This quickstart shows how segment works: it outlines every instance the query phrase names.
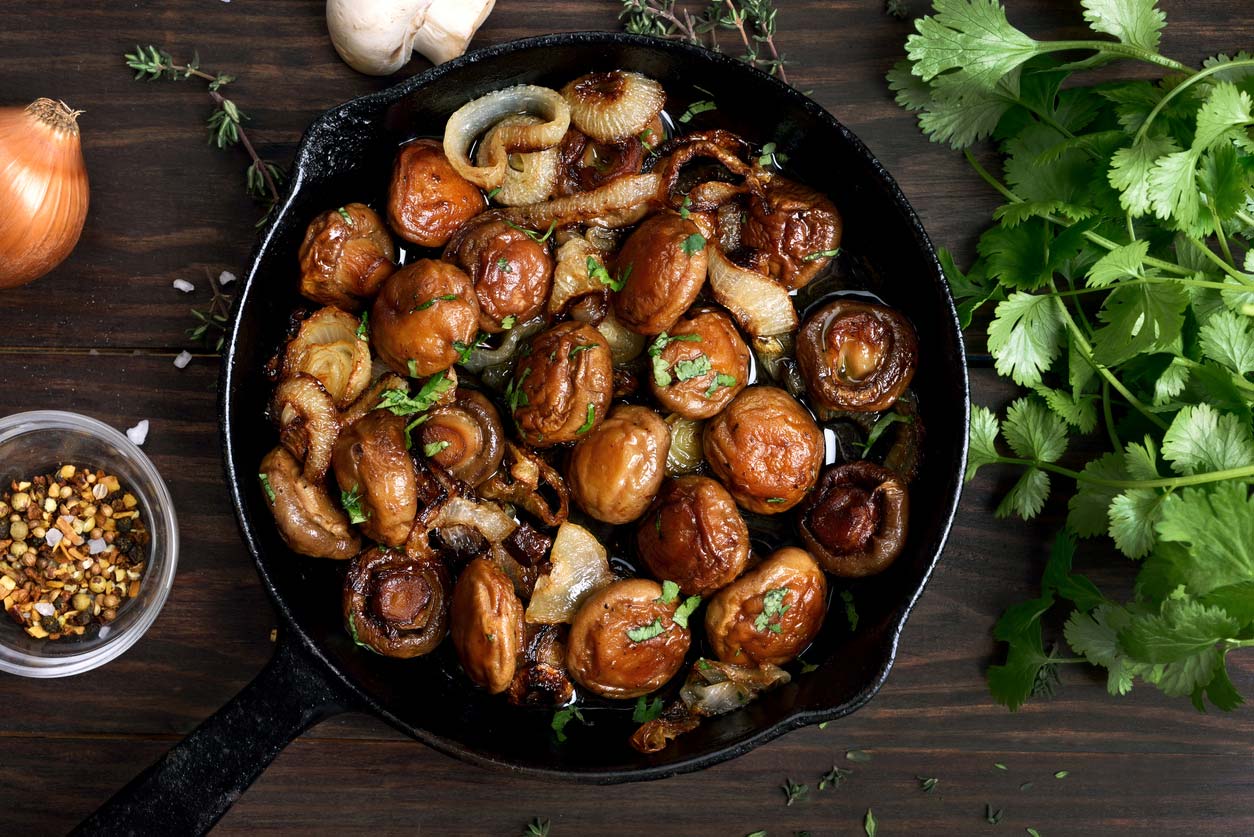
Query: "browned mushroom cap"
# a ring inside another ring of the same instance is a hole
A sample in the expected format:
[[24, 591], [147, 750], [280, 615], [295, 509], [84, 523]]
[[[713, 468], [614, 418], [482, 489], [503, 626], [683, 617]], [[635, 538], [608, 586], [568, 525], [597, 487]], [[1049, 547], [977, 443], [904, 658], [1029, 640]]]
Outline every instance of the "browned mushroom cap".
[[513, 318], [509, 324], [526, 322], [542, 311], [552, 286], [554, 261], [546, 245], [536, 241], [523, 230], [511, 226], [502, 219], [486, 214], [463, 226], [450, 241], [443, 255], [445, 260], [455, 264], [471, 277], [480, 311], [479, 328], [489, 334], [505, 330], [503, 323], [507, 318]]
[[901, 552], [906, 541], [909, 506], [907, 489], [901, 477], [888, 469], [867, 461], [856, 461], [828, 469], [802, 509], [801, 538], [827, 571], [841, 577], [861, 577], [876, 574], [887, 568]]
[[427, 413], [427, 418], [415, 433], [418, 446], [423, 452], [457, 479], [476, 487], [493, 474], [501, 463], [504, 451], [504, 434], [499, 414], [491, 402], [481, 393], [467, 389], [458, 389], [455, 403], [434, 408]]
[[508, 699], [512, 705], [550, 707], [567, 705], [574, 696], [574, 687], [565, 670], [566, 645], [563, 640], [565, 625], [528, 625], [526, 649], [513, 681], [508, 688]]
[[283, 447], [277, 447], [263, 458], [258, 473], [263, 477], [270, 508], [275, 518], [279, 534], [293, 551], [313, 557], [344, 559], [350, 558], [360, 550], [360, 539], [350, 526], [348, 517], [331, 499], [320, 483], [313, 483], [303, 478], [299, 462]]
[[710, 418], [725, 408], [747, 385], [750, 365], [750, 352], [729, 317], [720, 311], [706, 308], [696, 310], [676, 323], [671, 330], [654, 341], [649, 350], [654, 363], [649, 385], [656, 399], [665, 407], [683, 417], [696, 420]]
[[679, 598], [668, 603], [661, 601], [662, 591], [659, 583], [645, 579], [631, 579], [613, 583], [589, 597], [579, 609], [572, 624], [566, 655], [567, 672], [583, 687], [602, 697], [622, 699], [643, 695], [662, 687], [681, 667], [690, 643], [690, 631], [672, 621]]
[[749, 531], [733, 499], [722, 485], [708, 477], [689, 476], [666, 480], [652, 507], [637, 529], [638, 554], [655, 577], [675, 581], [685, 595], [706, 595], [728, 584], [740, 574], [748, 560], [750, 549]]
[[653, 411], [643, 406], [619, 405], [599, 426], [582, 437], [572, 451], [568, 469], [568, 480], [571, 494], [583, 510], [594, 518], [613, 524], [622, 524], [637, 519], [646, 510], [665, 477], [665, 464], [670, 445], [670, 431], [664, 420]]
[[469, 277], [453, 264], [425, 259], [413, 263], [394, 273], [384, 285], [372, 308], [370, 318], [371, 341], [380, 359], [396, 372], [414, 377], [427, 377], [450, 367], [459, 357], [459, 349], [475, 343], [479, 321], [479, 306]]
[[354, 559], [346, 576], [342, 602], [346, 627], [355, 642], [385, 656], [400, 658], [411, 658], [429, 653], [440, 644], [447, 632], [449, 617], [449, 575], [443, 563], [437, 560], [416, 558], [398, 550], [372, 548]]
[[841, 242], [842, 219], [834, 204], [822, 194], [787, 178], [776, 175], [770, 182], [763, 195], [754, 194], [750, 199], [748, 217], [744, 225], [742, 243], [753, 251], [749, 266], [774, 278], [787, 288], [796, 289], [804, 287], [831, 259]]
[[300, 269], [300, 294], [324, 305], [332, 305], [347, 311], [356, 311], [375, 294], [382, 283], [394, 270], [395, 248], [381, 218], [370, 208], [360, 203], [351, 203], [339, 208], [322, 213], [311, 222], [299, 251]]
[[607, 342], [595, 327], [568, 320], [532, 338], [520, 357], [505, 397], [523, 441], [536, 447], [547, 447], [575, 440], [590, 431], [606, 417], [613, 392], [612, 356]]
[[707, 269], [706, 239], [693, 219], [670, 213], [659, 213], [649, 218], [632, 233], [615, 259], [616, 277], [625, 278], [624, 286], [613, 298], [615, 314], [622, 326], [641, 334], [656, 334], [670, 329], [695, 300], [705, 282]]
[[784, 390], [757, 385], [741, 392], [723, 412], [707, 423], [703, 432], [703, 451], [712, 469], [744, 509], [765, 514], [780, 513], [798, 504], [817, 479], [825, 454], [823, 433], [805, 408]]
[[403, 239], [425, 247], [443, 247], [458, 228], [486, 208], [486, 200], [477, 187], [459, 174], [450, 164], [439, 140], [416, 140], [402, 149], [395, 161], [389, 194], [387, 212], [390, 225]]
[[513, 583], [497, 565], [487, 558], [478, 558], [468, 564], [459, 578], [453, 592], [451, 608], [451, 636], [461, 664], [468, 677], [494, 694], [504, 691], [513, 680], [524, 639], [523, 607], [515, 593]]
[[840, 298], [822, 307], [809, 316], [798, 334], [796, 354], [798, 366], [810, 395], [816, 405], [825, 409], [864, 412], [876, 412], [888, 409], [901, 395], [912, 379], [917, 363], [918, 352], [916, 334], [910, 322], [898, 312], [882, 305]]
[[418, 510], [418, 487], [415, 467], [406, 448], [405, 419], [384, 410], [374, 410], [342, 432], [335, 446], [332, 463], [338, 485], [342, 492], [356, 501], [364, 518], [359, 524], [366, 535], [383, 544], [399, 546], [405, 542]]
[[705, 621], [707, 636], [717, 657], [726, 662], [780, 665], [794, 658], [810, 644], [822, 626], [826, 607], [826, 580], [821, 568], [806, 551], [789, 546], [777, 551], [763, 562], [714, 596], [709, 602]]

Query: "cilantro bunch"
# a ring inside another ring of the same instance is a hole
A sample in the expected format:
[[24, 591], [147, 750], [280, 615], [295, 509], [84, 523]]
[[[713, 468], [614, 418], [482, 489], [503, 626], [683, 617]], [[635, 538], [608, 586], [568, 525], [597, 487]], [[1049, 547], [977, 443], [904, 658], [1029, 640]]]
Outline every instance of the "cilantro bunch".
[[[1254, 643], [1254, 381], [1254, 138], [1254, 56], [1218, 55], [1196, 70], [1157, 52], [1166, 17], [1152, 0], [1082, 0], [1083, 16], [1095, 33], [1094, 40], [1038, 41], [1011, 25], [998, 0], [934, 0], [934, 14], [919, 20], [906, 45], [908, 57], [889, 73], [890, 86], [930, 138], [963, 150], [977, 174], [1006, 199], [977, 243], [978, 259], [965, 274], [940, 253], [965, 328], [985, 303], [995, 306], [987, 334], [997, 371], [1028, 390], [1000, 418], [982, 406], [973, 409], [968, 480], [985, 464], [1011, 465], [1023, 472], [997, 508], [997, 515], [1036, 516], [1056, 483], [1070, 492], [1069, 515], [1044, 574], [1040, 597], [1008, 609], [994, 630], [1009, 646], [1007, 661], [988, 672], [992, 694], [1013, 709], [1052, 683], [1056, 664], [1086, 662], [1107, 669], [1109, 692], [1124, 695], [1138, 678], [1170, 694], [1231, 710], [1242, 701], [1225, 672], [1226, 654]], [[1076, 538], [1105, 536], [1140, 567], [1130, 602], [1111, 599], [1071, 567]], [[1161, 79], [1086, 83], [1087, 71], [1127, 59], [1162, 67]], [[1075, 658], [1045, 652], [1040, 618], [1059, 604], [1071, 610], [1063, 631]], [[990, 137], [1001, 155], [1001, 176], [986, 170], [966, 148]], [[1101, 455], [1065, 458], [1074, 436], [1094, 435], [1079, 447]]]

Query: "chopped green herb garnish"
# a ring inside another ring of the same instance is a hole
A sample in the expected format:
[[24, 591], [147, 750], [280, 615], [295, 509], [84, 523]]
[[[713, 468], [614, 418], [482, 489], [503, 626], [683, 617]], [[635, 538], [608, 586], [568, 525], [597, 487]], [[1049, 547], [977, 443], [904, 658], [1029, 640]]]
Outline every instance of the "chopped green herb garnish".
[[647, 353], [652, 359], [653, 377], [659, 387], [664, 387], [671, 384], [670, 365], [661, 357], [661, 353], [669, 343], [678, 341], [687, 342], [702, 342], [702, 337], [697, 334], [691, 334], [670, 336], [664, 331], [658, 336], [648, 348]]
[[425, 423], [431, 417], [426, 414], [418, 415], [413, 421], [406, 425], [404, 433], [405, 437], [405, 444], [406, 450], [412, 449], [413, 440], [412, 439], [412, 431], [419, 426]]
[[362, 493], [359, 485], [355, 485], [351, 491], [341, 491], [341, 504], [344, 509], [349, 515], [350, 523], [355, 524], [363, 523], [367, 520], [368, 515], [362, 507], [361, 503], [362, 497]]
[[542, 235], [535, 231], [514, 224], [506, 220], [507, 225], [516, 230], [523, 232], [530, 238], [538, 243], [542, 243], [548, 240], [556, 229], [556, 221], [554, 220], [550, 225], [547, 231]]
[[453, 301], [459, 298], [457, 294], [450, 293], [429, 299], [412, 309], [410, 313], [426, 310], [434, 306], [437, 301]]
[[845, 613], [850, 630], [854, 632], [857, 628], [859, 620], [859, 616], [856, 609], [852, 592], [844, 589], [841, 593], [841, 598], [844, 603]]
[[415, 359], [409, 359], [407, 362], [407, 369], [410, 377], [414, 378], [418, 377], [417, 364]]
[[690, 105], [679, 118], [680, 123], [688, 124], [695, 116], [705, 112], [716, 110], [717, 106], [713, 101], [705, 100], [699, 100]]
[[1054, 778], [1059, 779], [1065, 778], [1069, 775], [1069, 771], [1065, 770], [1061, 770], [1054, 773]]
[[1034, 783], [1030, 781], [1027, 781], [1020, 784], [1018, 789], [1021, 791], [1025, 791], [1033, 787]]
[[826, 721], [818, 724], [818, 728], [821, 730], [826, 729], [826, 728], [830, 722]]
[[356, 335], [358, 339], [365, 341], [369, 341], [369, 309], [362, 312], [358, 326], [356, 331]]
[[834, 249], [819, 251], [806, 255], [803, 259], [803, 261], [816, 261], [825, 258], [833, 258], [839, 254], [840, 249], [839, 247]]
[[790, 779], [786, 779], [785, 784], [781, 786], [786, 798], [786, 806], [790, 806], [799, 801], [804, 801], [808, 796], [808, 786], [804, 784], [794, 782]]
[[661, 586], [661, 594], [655, 601], [665, 604], [668, 604], [676, 600], [680, 592], [678, 584], [669, 580], [664, 580]]
[[866, 763], [872, 761], [872, 755], [864, 750], [860, 749], [853, 749], [847, 751], [845, 755], [846, 759], [855, 763]]
[[[346, 621], [346, 626], [351, 638], [356, 645], [377, 654], [378, 651], [360, 639], [357, 627], [355, 623], [355, 614], [350, 613]], [[386, 546], [382, 549], [388, 549]]]
[[630, 629], [626, 633], [629, 639], [633, 642], [639, 643], [658, 636], [664, 632], [664, 628], [659, 617], [655, 617], [651, 622], [645, 625]]
[[650, 142], [655, 136], [655, 132], [650, 128], [646, 128], [637, 136], [647, 154], [648, 153], [652, 153], [654, 149], [654, 145]]
[[692, 359], [676, 361], [673, 367], [675, 379], [681, 382], [706, 375], [713, 370], [708, 356], [703, 353]]
[[575, 431], [578, 436], [585, 433], [591, 429], [595, 421], [596, 415], [595, 405], [590, 402], [587, 406], [587, 412], [585, 422]]
[[264, 473], [259, 473], [258, 476], [260, 483], [269, 501], [272, 503], [276, 500], [276, 495], [271, 485], [268, 475]]
[[679, 209], [679, 214], [682, 219], [688, 219], [691, 214], [689, 207], [691, 206], [691, 200], [690, 196], [686, 195]]
[[1002, 763], [993, 763], [995, 768], [1003, 771], [1007, 771], [1008, 769], [1006, 765]]
[[682, 251], [690, 257], [703, 250], [706, 244], [706, 239], [700, 232], [692, 234], [685, 239], [681, 246]]
[[381, 395], [380, 401], [374, 409], [386, 409], [398, 416], [408, 416], [427, 411], [438, 402], [439, 398], [452, 389], [454, 384], [445, 371], [441, 371], [427, 380], [421, 387], [416, 395], [411, 398], [405, 390], [397, 388], [385, 390]]
[[1025, 830], [1029, 837], [1041, 837], [1040, 833], [1034, 828], [1029, 827], [1025, 829]]
[[765, 500], [769, 504], [782, 504], [787, 502], [786, 498], [778, 497], [772, 497]]
[[353, 222], [351, 217], [345, 207], [340, 207], [336, 210], [346, 222], [349, 226], [353, 226]]
[[508, 259], [504, 257], [499, 257], [496, 263], [499, 271], [506, 273], [513, 273], [513, 270]]
[[620, 292], [625, 285], [631, 274], [633, 265], [629, 265], [618, 279], [613, 278], [606, 268], [593, 256], [587, 256], [586, 268], [590, 277], [607, 286], [614, 292]]
[[532, 371], [532, 367], [528, 367], [523, 370], [522, 375], [516, 379], [511, 379], [506, 388], [505, 395], [507, 405], [511, 413], [515, 412], [519, 407], [526, 406], [529, 402], [527, 395], [522, 389], [523, 383]]
[[638, 723], [645, 723], [653, 720], [660, 716], [663, 708], [663, 702], [661, 698], [654, 698], [651, 702], [647, 700], [645, 696], [640, 696], [637, 701], [633, 710], [632, 721]]
[[878, 826], [877, 822], [873, 814], [872, 809], [868, 808], [865, 815], [864, 822], [864, 829], [866, 837], [876, 837]]
[[862, 446], [862, 453], [864, 457], [887, 429], [894, 424], [899, 423], [913, 424], [913, 417], [896, 412], [887, 412], [880, 416], [870, 430], [865, 441]]
[[723, 373], [718, 373], [704, 394], [707, 399], [712, 397], [720, 388], [728, 388], [735, 387], [738, 382], [736, 377]]
[[515, 315], [511, 314], [502, 319], [500, 325], [503, 330], [510, 330], [515, 326], [517, 319]]
[[798, 657], [798, 662], [801, 664], [800, 669], [800, 674], [807, 674], [816, 670], [820, 667], [816, 664], [813, 664], [805, 661]]
[[425, 444], [423, 448], [423, 453], [426, 458], [432, 458], [450, 446], [450, 442], [446, 440], [437, 441]]
[[[851, 770], [842, 768], [834, 765], [833, 768], [822, 776], [818, 784], [818, 790], [822, 791], [828, 787], [837, 788], [852, 774]], [[824, 722], [819, 725], [820, 730], [824, 728], [828, 722]]]
[[453, 341], [452, 346], [458, 354], [457, 364], [464, 364], [469, 360], [475, 349], [485, 344], [489, 336], [485, 333], [479, 333], [474, 342], [470, 344], [466, 344], [459, 341]]
[[683, 628], [688, 628], [689, 618], [702, 601], [701, 596], [694, 595], [687, 598], [676, 610], [672, 617], [673, 622]]
[[572, 718], [577, 720], [581, 723], [586, 723], [584, 718], [578, 707], [572, 706], [556, 711], [554, 714], [551, 723], [551, 727], [554, 732], [559, 743], [564, 742], [567, 740], [564, 730]]
[[487, 199], [490, 200], [494, 199], [501, 191], [501, 187], [496, 187], [487, 192]]
[[933, 777], [916, 776], [920, 786], [920, 789], [925, 793], [931, 793], [935, 788], [938, 783], [938, 779]]
[[763, 610], [756, 618], [754, 622], [755, 629], [761, 631], [781, 632], [779, 621], [791, 606], [782, 603], [790, 591], [787, 586], [772, 589], [765, 593], [763, 599]]
[[568, 354], [568, 360], [573, 361], [579, 353], [596, 348], [598, 344], [592, 343], [586, 344], [579, 344], [573, 347]]

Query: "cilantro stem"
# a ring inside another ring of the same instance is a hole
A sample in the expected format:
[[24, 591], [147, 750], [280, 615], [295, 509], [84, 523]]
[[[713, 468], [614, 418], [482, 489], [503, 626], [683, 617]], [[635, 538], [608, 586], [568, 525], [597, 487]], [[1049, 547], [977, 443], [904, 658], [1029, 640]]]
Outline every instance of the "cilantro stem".
[[1182, 285], [1226, 291], [1231, 291], [1235, 289], [1234, 284], [1182, 278], [1150, 277], [1120, 281], [1112, 286], [1082, 288], [1049, 293], [1060, 297], [1068, 297], [1092, 293], [1109, 292], [1115, 288], [1130, 287], [1152, 284], [1163, 284]]
[[[1254, 59], [1244, 59], [1225, 63], [1220, 63], [1193, 73], [1189, 77], [1173, 88], [1154, 106], [1134, 136], [1133, 145], [1140, 143], [1146, 135], [1150, 126], [1154, 120], [1171, 100], [1197, 82], [1211, 75], [1226, 70], [1237, 69], [1243, 67], [1254, 67]], [[1185, 72], [1190, 72], [1191, 68], [1180, 65], [1175, 68]]]
[[998, 456], [992, 462], [998, 464], [1004, 464], [1025, 467], [1034, 467], [1085, 483], [1123, 490], [1133, 489], [1176, 488], [1200, 485], [1229, 480], [1246, 479], [1254, 476], [1254, 466], [1200, 473], [1177, 477], [1167, 477], [1150, 480], [1113, 480], [1096, 477], [1057, 465], [1033, 459]]
[[[1077, 40], [1062, 40], [1058, 41], [1039, 42], [1036, 49], [1040, 53], [1068, 51], [1089, 50], [1121, 57], [1137, 59], [1181, 72], [1192, 72], [1191, 67], [1147, 49], [1133, 45], [1103, 41]], [[1232, 67], [1241, 62], [1233, 62], [1223, 66]]]
[[[1254, 284], [1240, 272], [1226, 262], [1218, 255], [1202, 242], [1192, 236], [1186, 236], [1186, 239], [1196, 247], [1204, 256], [1217, 265], [1220, 269], [1239, 283], [1243, 285], [1249, 285]], [[1228, 290], [1233, 289], [1228, 286]]]
[[1254, 217], [1252, 217], [1243, 211], [1239, 210], [1235, 213], [1235, 217], [1242, 221], [1247, 227], [1254, 227]]
[[1220, 247], [1228, 264], [1235, 267], [1235, 263], [1216, 207], [1214, 201], [1208, 201], [1209, 208], [1215, 228], [1216, 236], [1219, 242]]
[[1106, 428], [1114, 450], [1120, 451], [1125, 449], [1118, 435], [1112, 412], [1112, 400], [1110, 396], [1110, 387], [1109, 382], [1104, 380], [1102, 383], [1103, 416]]

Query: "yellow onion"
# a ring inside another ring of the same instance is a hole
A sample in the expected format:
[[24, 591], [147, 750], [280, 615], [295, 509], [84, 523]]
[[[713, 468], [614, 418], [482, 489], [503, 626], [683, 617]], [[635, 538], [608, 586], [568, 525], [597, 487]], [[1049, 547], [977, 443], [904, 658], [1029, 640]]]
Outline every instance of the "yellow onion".
[[19, 286], [45, 275], [66, 258], [77, 244], [85, 221], [89, 201], [88, 178], [82, 155], [77, 117], [82, 112], [73, 110], [62, 102], [41, 98], [26, 107], [0, 109], [0, 288]]
[[677, 414], [672, 414], [665, 419], [671, 435], [671, 442], [666, 461], [666, 474], [673, 477], [693, 472], [699, 467], [703, 460], [702, 437], [704, 422], [686, 418]]
[[577, 525], [567, 522], [559, 527], [549, 558], [551, 570], [538, 578], [525, 614], [527, 623], [557, 624], [571, 621], [582, 602], [594, 592], [610, 584], [613, 578], [605, 549], [591, 532]]
[[[559, 149], [555, 146], [537, 152], [510, 154], [504, 180], [493, 200], [504, 206], [513, 206], [536, 203], [548, 199], [554, 190], [558, 177]], [[500, 133], [514, 126], [540, 124], [542, 120], [534, 116], [515, 114], [503, 119], [489, 131], [477, 151], [476, 163], [481, 166], [490, 165], [490, 149], [497, 145]]]
[[666, 94], [659, 82], [637, 73], [617, 70], [608, 72], [591, 73], [570, 82], [561, 91], [570, 108], [571, 121], [579, 131], [602, 143], [609, 143], [636, 137], [644, 131], [659, 114], [665, 104]]
[[571, 302], [587, 294], [604, 292], [606, 286], [592, 276], [588, 268], [588, 259], [592, 258], [603, 264], [607, 254], [593, 246], [582, 236], [574, 234], [557, 249], [553, 281], [553, 288], [547, 304], [546, 313], [551, 317], [555, 317], [566, 310]]
[[301, 373], [310, 375], [318, 380], [339, 409], [344, 409], [357, 399], [370, 383], [372, 365], [368, 342], [357, 337], [358, 319], [334, 307], [326, 307], [316, 312], [305, 320], [285, 350], [282, 367], [284, 376], [289, 377]]
[[662, 181], [657, 173], [620, 176], [602, 187], [541, 203], [515, 207], [503, 211], [501, 216], [515, 225], [535, 230], [547, 230], [550, 225], [564, 227], [580, 224], [593, 227], [619, 228], [634, 224], [663, 205], [659, 191]]
[[609, 344], [614, 365], [622, 365], [630, 362], [639, 356], [644, 350], [647, 338], [628, 329], [619, 322], [610, 308], [603, 320], [595, 326]]
[[734, 264], [716, 244], [709, 248], [709, 287], [716, 301], [728, 309], [742, 329], [755, 338], [794, 331], [798, 324], [796, 311], [787, 290], [767, 276]]
[[[481, 188], [490, 190], [502, 187], [505, 181], [511, 154], [533, 152], [555, 147], [560, 143], [569, 126], [569, 108], [560, 94], [551, 89], [532, 85], [519, 85], [489, 93], [457, 109], [447, 121], [443, 141], [444, 151], [451, 165], [460, 175]], [[484, 163], [476, 166], [468, 157], [472, 143], [495, 126], [490, 144], [485, 138], [480, 156]], [[524, 114], [536, 117], [541, 121], [534, 124], [499, 125], [508, 115]]]

